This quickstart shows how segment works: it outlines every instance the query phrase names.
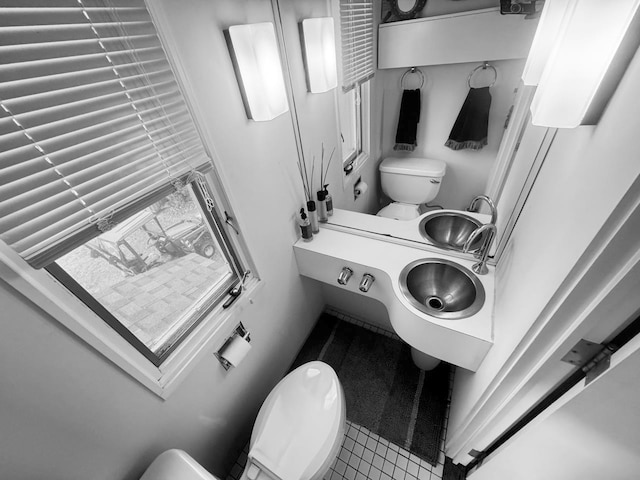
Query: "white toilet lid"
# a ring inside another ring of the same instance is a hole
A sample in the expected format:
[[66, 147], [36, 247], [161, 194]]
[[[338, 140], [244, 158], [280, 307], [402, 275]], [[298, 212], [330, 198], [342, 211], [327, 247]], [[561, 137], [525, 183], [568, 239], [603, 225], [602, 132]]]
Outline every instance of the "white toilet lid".
[[322, 362], [314, 361], [301, 366], [282, 379], [269, 395], [261, 408], [253, 430], [249, 457], [281, 480], [306, 480], [312, 478], [326, 460], [344, 423], [344, 394], [336, 374], [330, 366]]
[[414, 157], [387, 157], [380, 163], [379, 168], [381, 172], [401, 174], [406, 175], [423, 176], [439, 178], [444, 176], [446, 172], [446, 163], [442, 160]]

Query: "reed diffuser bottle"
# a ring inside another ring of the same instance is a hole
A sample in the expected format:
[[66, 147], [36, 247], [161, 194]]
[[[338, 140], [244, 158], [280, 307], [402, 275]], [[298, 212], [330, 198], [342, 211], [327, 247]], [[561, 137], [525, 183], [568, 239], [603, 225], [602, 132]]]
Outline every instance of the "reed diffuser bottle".
[[324, 190], [320, 190], [317, 192], [318, 208], [318, 220], [321, 222], [327, 222], [328, 219], [326, 203], [326, 199]]
[[319, 228], [318, 219], [316, 208], [316, 203], [313, 199], [306, 202], [307, 207], [308, 215], [312, 231], [315, 235], [319, 232]]

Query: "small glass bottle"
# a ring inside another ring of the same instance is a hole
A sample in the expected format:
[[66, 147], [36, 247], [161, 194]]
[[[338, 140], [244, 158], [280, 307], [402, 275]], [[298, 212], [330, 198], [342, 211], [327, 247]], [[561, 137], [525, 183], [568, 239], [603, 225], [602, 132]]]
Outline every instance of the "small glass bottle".
[[315, 234], [319, 232], [318, 218], [316, 209], [316, 205], [315, 201], [311, 200], [307, 202], [308, 215], [313, 233]]
[[324, 190], [320, 190], [317, 192], [318, 206], [318, 220], [321, 222], [327, 222], [328, 220], [326, 200], [326, 194]]
[[332, 216], [333, 214], [333, 205], [332, 198], [327, 189], [328, 185], [329, 184], [325, 184], [323, 190], [325, 194], [325, 198], [326, 206], [327, 216]]
[[309, 221], [303, 207], [300, 210], [300, 217], [298, 221], [301, 231], [303, 241], [312, 241], [313, 236], [311, 225]]

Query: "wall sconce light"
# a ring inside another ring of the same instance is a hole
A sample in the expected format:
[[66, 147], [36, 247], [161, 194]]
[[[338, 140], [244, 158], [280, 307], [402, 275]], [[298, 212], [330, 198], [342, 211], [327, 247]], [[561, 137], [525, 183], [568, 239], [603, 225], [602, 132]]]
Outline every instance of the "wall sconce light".
[[[595, 124], [614, 90], [638, 45], [638, 34], [637, 30], [639, 0], [621, 0], [614, 2], [604, 2], [600, 0], [549, 0], [545, 6], [550, 10], [538, 27], [541, 35], [550, 36], [543, 41], [538, 42], [531, 48], [537, 63], [546, 58], [543, 69], [539, 64], [536, 68], [528, 59], [527, 81], [535, 83], [539, 78], [538, 87], [531, 105], [532, 121], [534, 125], [562, 128], [573, 128], [580, 125]], [[562, 15], [561, 21], [556, 15]]]
[[320, 93], [329, 91], [337, 86], [337, 76], [335, 42], [334, 23], [332, 17], [316, 18], [306, 19], [302, 21], [302, 30], [304, 41], [304, 49], [308, 88], [311, 93]]
[[235, 63], [236, 71], [248, 117], [256, 121], [265, 121], [273, 119], [289, 110], [281, 62], [273, 23], [266, 22], [253, 24], [231, 26], [228, 31]]
[[558, 32], [560, 31], [568, 6], [572, 4], [574, 0], [551, 0], [545, 2], [531, 46], [523, 72], [522, 79], [524, 84], [533, 86], [538, 85], [543, 71], [550, 54], [557, 40]]

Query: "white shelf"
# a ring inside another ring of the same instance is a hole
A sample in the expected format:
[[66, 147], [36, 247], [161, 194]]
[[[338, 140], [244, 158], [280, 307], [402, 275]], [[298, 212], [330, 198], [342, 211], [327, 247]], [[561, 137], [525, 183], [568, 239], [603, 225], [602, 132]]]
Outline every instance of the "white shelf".
[[379, 25], [378, 69], [382, 69], [498, 60], [526, 58], [537, 26], [537, 20], [526, 20], [523, 15], [501, 15], [498, 7], [453, 14], [384, 24]]

